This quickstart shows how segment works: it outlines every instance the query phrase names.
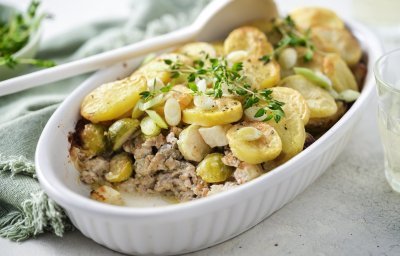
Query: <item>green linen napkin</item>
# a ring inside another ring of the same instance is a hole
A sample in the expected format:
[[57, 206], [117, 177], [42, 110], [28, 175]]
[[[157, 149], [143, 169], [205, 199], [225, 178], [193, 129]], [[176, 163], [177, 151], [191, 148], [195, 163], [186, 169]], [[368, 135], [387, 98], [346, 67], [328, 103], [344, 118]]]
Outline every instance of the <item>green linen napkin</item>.
[[[89, 75], [83, 75], [59, 82], [6, 96], [0, 97], [0, 236], [16, 241], [20, 241], [29, 238], [49, 230], [59, 236], [72, 227], [62, 209], [43, 193], [35, 177], [34, 155], [37, 142], [43, 128], [50, 117], [62, 100]], [[192, 22], [209, 0], [169, 0], [132, 0], [130, 18], [124, 21], [116, 19], [106, 20], [92, 24], [83, 24], [77, 28], [67, 32], [61, 38], [42, 43], [40, 57], [56, 60], [60, 63], [66, 61], [83, 57], [115, 48], [153, 36], [169, 32]]]

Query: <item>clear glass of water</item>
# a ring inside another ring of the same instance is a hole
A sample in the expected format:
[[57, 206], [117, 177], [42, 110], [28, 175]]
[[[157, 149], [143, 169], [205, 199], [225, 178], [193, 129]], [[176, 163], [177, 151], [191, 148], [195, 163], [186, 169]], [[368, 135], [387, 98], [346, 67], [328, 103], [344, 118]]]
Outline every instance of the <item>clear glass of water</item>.
[[400, 192], [400, 49], [397, 49], [382, 56], [377, 62], [374, 70], [377, 84], [378, 98], [378, 120], [381, 137], [384, 150], [385, 172], [386, 177], [393, 190]]

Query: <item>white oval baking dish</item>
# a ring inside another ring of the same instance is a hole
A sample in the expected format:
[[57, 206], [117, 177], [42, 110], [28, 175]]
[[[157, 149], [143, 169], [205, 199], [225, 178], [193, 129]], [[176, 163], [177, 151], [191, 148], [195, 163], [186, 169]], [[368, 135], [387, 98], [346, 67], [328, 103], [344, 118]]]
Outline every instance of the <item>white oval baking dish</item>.
[[[268, 173], [254, 180], [229, 191], [206, 198], [180, 204], [153, 208], [131, 208], [108, 205], [89, 199], [89, 189], [79, 181], [78, 175], [69, 158], [69, 150], [68, 134], [73, 131], [79, 116], [80, 103], [85, 95], [100, 84], [126, 76], [140, 63], [138, 59], [97, 72], [80, 86], [63, 102], [50, 119], [43, 131], [36, 150], [36, 167], [40, 183], [47, 194], [65, 209], [73, 224], [85, 235], [100, 244], [117, 251], [130, 254], [173, 254], [194, 251], [220, 243], [245, 231], [261, 221], [293, 199], [322, 174], [344, 148], [365, 107], [369, 102], [374, 89], [372, 70], [373, 63], [382, 52], [379, 40], [365, 27], [356, 23], [347, 21], [350, 28], [361, 42], [369, 60], [366, 81], [360, 97], [339, 122], [311, 146], [283, 165]], [[211, 35], [217, 37], [225, 35]]]

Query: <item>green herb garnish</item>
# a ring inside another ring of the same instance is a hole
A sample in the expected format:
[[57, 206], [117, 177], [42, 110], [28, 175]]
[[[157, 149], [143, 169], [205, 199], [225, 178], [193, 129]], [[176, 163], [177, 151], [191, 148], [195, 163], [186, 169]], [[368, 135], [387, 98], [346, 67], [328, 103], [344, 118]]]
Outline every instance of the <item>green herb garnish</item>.
[[285, 19], [281, 20], [276, 20], [274, 24], [274, 28], [282, 37], [281, 39], [274, 48], [273, 54], [264, 55], [258, 59], [266, 64], [277, 57], [281, 52], [284, 49], [289, 46], [293, 47], [300, 46], [306, 47], [306, 52], [304, 56], [304, 61], [307, 62], [311, 61], [313, 59], [315, 47], [311, 41], [310, 34], [311, 34], [309, 29], [304, 33], [296, 29], [295, 23], [289, 15]]
[[39, 1], [33, 0], [24, 14], [19, 13], [15, 14], [6, 22], [0, 23], [0, 66], [6, 66], [10, 68], [14, 68], [19, 64], [29, 64], [40, 67], [51, 67], [55, 65], [54, 61], [26, 58], [15, 58], [13, 55], [24, 47], [28, 42], [32, 34], [34, 34], [38, 28], [45, 15], [39, 15], [37, 11], [40, 4]]
[[[193, 66], [188, 65], [167, 59], [163, 62], [168, 65], [173, 78], [177, 78], [183, 75], [187, 77], [188, 88], [195, 94], [204, 94], [214, 98], [220, 98], [224, 95], [240, 96], [243, 101], [244, 110], [254, 106], [258, 106], [258, 103], [262, 103], [263, 107], [260, 107], [255, 116], [258, 117], [267, 114], [265, 121], [273, 119], [278, 123], [284, 115], [282, 107], [285, 104], [272, 98], [272, 91], [268, 89], [258, 90], [252, 88], [247, 79], [242, 73], [243, 68], [243, 64], [240, 62], [229, 65], [225, 58], [210, 58], [206, 56], [205, 60], [199, 60], [195, 61]], [[198, 87], [195, 83], [196, 79], [204, 79], [207, 81], [212, 81], [212, 86], [204, 92], [200, 92]], [[149, 91], [141, 92], [142, 99], [146, 101], [157, 95]], [[162, 89], [158, 94], [164, 93]]]

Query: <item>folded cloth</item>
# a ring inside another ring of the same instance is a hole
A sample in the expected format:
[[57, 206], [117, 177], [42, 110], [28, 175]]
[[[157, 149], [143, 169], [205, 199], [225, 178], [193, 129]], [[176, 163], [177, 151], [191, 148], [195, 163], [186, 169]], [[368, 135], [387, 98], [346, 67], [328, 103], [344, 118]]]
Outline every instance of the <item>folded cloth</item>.
[[[37, 235], [46, 231], [50, 231], [59, 236], [72, 227], [62, 208], [49, 198], [41, 189], [35, 175], [34, 156], [37, 141], [46, 123], [61, 101], [88, 76], [84, 75], [6, 96], [0, 97], [0, 206], [0, 236], [16, 241], [20, 241]], [[105, 51], [157, 35], [169, 32], [191, 23], [209, 0], [168, 0], [132, 0], [129, 20], [106, 20], [91, 24], [83, 24], [77, 29], [69, 31], [72, 36], [64, 35], [58, 40], [54, 39], [50, 42], [44, 42], [39, 55], [43, 58], [57, 60], [59, 63]]]

